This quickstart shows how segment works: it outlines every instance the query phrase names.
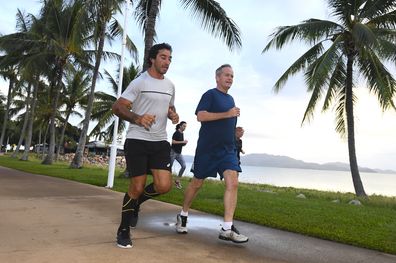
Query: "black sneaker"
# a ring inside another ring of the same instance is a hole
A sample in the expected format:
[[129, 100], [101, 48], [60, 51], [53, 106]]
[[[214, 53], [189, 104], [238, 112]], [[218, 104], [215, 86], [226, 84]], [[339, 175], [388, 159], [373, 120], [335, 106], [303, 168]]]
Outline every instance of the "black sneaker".
[[118, 230], [117, 237], [117, 246], [121, 248], [126, 248], [124, 249], [132, 248], [133, 246], [132, 241], [130, 236], [130, 232], [129, 229], [124, 229], [119, 231]]
[[130, 220], [130, 226], [131, 228], [135, 228], [137, 224], [139, 215], [138, 217], [140, 206], [141, 205], [137, 205], [132, 212], [132, 214]]

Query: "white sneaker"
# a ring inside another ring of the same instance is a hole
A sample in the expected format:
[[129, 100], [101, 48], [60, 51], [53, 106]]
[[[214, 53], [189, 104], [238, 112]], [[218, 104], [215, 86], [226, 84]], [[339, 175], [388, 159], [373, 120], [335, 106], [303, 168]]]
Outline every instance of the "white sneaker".
[[181, 189], [182, 189], [182, 185], [181, 185], [180, 181], [176, 181], [175, 179], [175, 184], [176, 188]]
[[219, 239], [225, 240], [227, 241], [231, 241], [235, 243], [243, 243], [248, 242], [249, 238], [247, 236], [240, 234], [238, 230], [232, 225], [231, 229], [227, 230], [224, 230], [222, 227], [219, 234]]
[[177, 214], [176, 232], [182, 234], [187, 234], [188, 232], [186, 224], [187, 224], [187, 216], [182, 216], [179, 214]]

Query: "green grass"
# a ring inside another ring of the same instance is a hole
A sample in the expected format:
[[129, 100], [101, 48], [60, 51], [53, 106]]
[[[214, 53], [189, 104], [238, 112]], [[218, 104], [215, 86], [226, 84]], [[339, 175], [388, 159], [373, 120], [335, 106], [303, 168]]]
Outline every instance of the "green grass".
[[[372, 249], [389, 253], [396, 254], [396, 197], [372, 196], [366, 199], [360, 199], [362, 206], [348, 205], [349, 201], [357, 198], [351, 193], [345, 193], [327, 192], [286, 187], [276, 187], [267, 185], [245, 184], [240, 183], [237, 208], [235, 218], [243, 221], [290, 231], [320, 238]], [[99, 186], [107, 186], [107, 170], [95, 167], [85, 167], [81, 169], [70, 169], [66, 163], [56, 163], [52, 165], [41, 165], [40, 160], [34, 159], [27, 161], [23, 161], [5, 156], [0, 156], [0, 165], [28, 172], [63, 178]], [[207, 180], [194, 202], [192, 208], [206, 212], [219, 215], [223, 215], [223, 201], [224, 183], [217, 180]], [[183, 192], [175, 188], [171, 192], [156, 199], [170, 203], [181, 205], [183, 200]], [[122, 178], [120, 170], [116, 170], [113, 190], [124, 192], [128, 189], [129, 179]], [[190, 178], [182, 177], [182, 183], [185, 188]], [[308, 199], [300, 199], [295, 196], [300, 193], [304, 194]], [[331, 201], [335, 199], [339, 200], [338, 204]]]

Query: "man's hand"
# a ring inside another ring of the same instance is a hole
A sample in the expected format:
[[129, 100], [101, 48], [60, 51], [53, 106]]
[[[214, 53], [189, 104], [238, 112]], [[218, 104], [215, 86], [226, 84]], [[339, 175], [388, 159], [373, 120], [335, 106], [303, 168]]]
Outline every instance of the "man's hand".
[[172, 124], [177, 124], [179, 121], [179, 115], [170, 107], [168, 110], [168, 117], [172, 122]]
[[228, 112], [229, 116], [232, 117], [239, 117], [240, 115], [240, 108], [236, 107], [231, 108]]
[[138, 125], [142, 126], [146, 129], [149, 130], [149, 129], [155, 121], [156, 117], [155, 115], [145, 114], [144, 115], [137, 117], [136, 121], [134, 122]]

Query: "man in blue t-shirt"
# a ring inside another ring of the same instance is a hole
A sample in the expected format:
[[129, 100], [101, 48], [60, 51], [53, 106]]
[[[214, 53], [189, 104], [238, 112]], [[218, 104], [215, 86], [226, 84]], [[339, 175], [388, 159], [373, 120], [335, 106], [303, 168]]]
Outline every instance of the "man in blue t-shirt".
[[232, 68], [228, 63], [219, 67], [216, 71], [216, 88], [211, 89], [204, 93], [198, 105], [195, 113], [201, 124], [194, 161], [194, 175], [185, 192], [183, 206], [181, 212], [177, 216], [176, 232], [186, 234], [187, 232], [187, 218], [189, 209], [198, 191], [202, 186], [205, 179], [209, 177], [217, 177], [217, 174], [223, 175], [226, 184], [224, 196], [224, 222], [219, 234], [219, 239], [230, 241], [237, 243], [243, 243], [248, 241], [248, 237], [239, 233], [239, 232], [233, 224], [233, 218], [237, 202], [238, 180], [238, 174], [241, 170], [237, 157], [235, 139], [235, 130], [237, 119], [240, 115], [240, 109], [236, 107], [232, 96], [227, 93], [232, 84], [234, 75]]

